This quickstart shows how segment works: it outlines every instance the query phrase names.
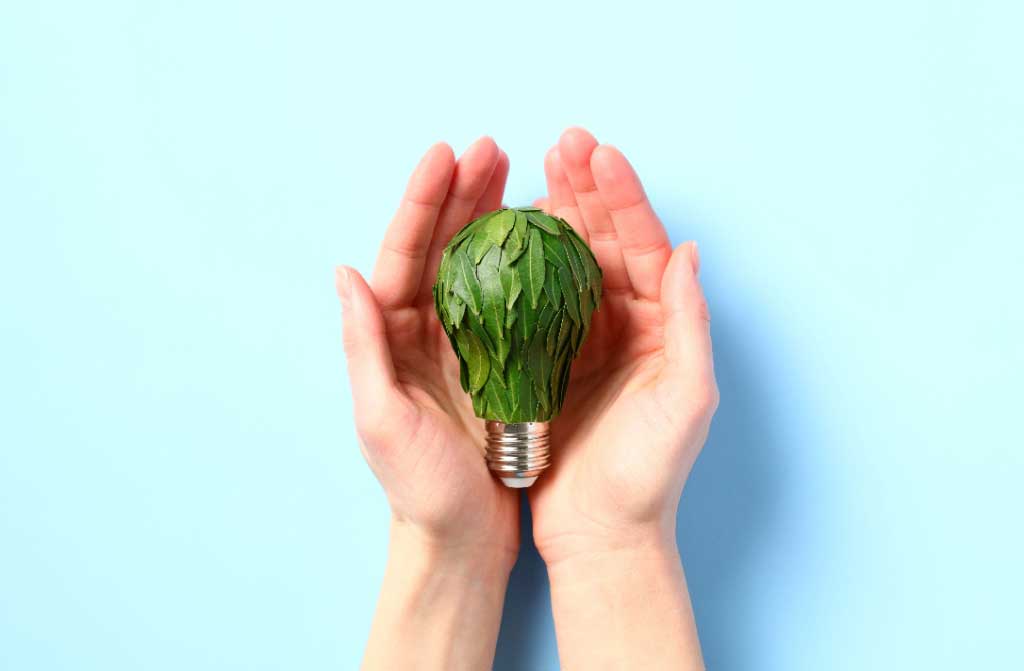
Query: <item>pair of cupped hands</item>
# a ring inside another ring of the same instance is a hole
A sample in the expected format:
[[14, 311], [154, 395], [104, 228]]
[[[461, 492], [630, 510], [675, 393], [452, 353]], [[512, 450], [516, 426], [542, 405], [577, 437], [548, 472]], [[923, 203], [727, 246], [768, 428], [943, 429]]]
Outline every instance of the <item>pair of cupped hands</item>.
[[[552, 423], [552, 465], [528, 491], [536, 547], [549, 567], [582, 556], [642, 548], [675, 553], [675, 512], [688, 473], [705, 440], [718, 399], [713, 367], [708, 311], [698, 279], [699, 259], [695, 243], [672, 245], [633, 168], [621, 152], [579, 128], [569, 128], [544, 157], [548, 195], [534, 204], [566, 221], [589, 243], [603, 271], [603, 298], [580, 356], [574, 363], [564, 410]], [[398, 211], [386, 230], [370, 283], [351, 267], [339, 266], [336, 279], [343, 310], [343, 338], [348, 363], [357, 430], [364, 456], [386, 492], [393, 514], [393, 533], [410, 540], [417, 551], [457, 563], [485, 563], [507, 574], [516, 559], [520, 540], [518, 493], [491, 475], [483, 459], [483, 420], [474, 416], [469, 397], [460, 387], [457, 360], [435, 314], [431, 291], [443, 249], [457, 230], [479, 215], [500, 208], [510, 163], [507, 155], [490, 137], [482, 137], [456, 159], [447, 143], [431, 146], [412, 173]]]

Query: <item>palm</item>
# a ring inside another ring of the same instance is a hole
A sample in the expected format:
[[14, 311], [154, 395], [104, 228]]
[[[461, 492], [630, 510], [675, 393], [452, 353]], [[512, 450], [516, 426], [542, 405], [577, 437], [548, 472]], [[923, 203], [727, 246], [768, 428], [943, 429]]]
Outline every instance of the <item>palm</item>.
[[[366, 407], [356, 409], [367, 460], [384, 486], [397, 517], [407, 519], [447, 542], [466, 544], [490, 540], [514, 549], [518, 538], [516, 497], [491, 479], [482, 457], [482, 422], [474, 417], [469, 399], [459, 386], [457, 362], [436, 318], [429, 294], [441, 249], [455, 231], [482, 212], [499, 207], [508, 169], [507, 159], [488, 137], [474, 144], [456, 164], [447, 146], [436, 146], [427, 153], [410, 180], [405, 198], [385, 237], [373, 279], [373, 292], [380, 309], [386, 383], [371, 395], [372, 379], [362, 384], [368, 397]], [[354, 395], [364, 391], [353, 374]]]
[[573, 368], [571, 385], [562, 415], [553, 424], [554, 464], [531, 492], [535, 541], [546, 557], [572, 551], [591, 540], [615, 538], [638, 525], [664, 523], [652, 511], [671, 510], [703, 439], [714, 403], [713, 377], [709, 379], [691, 362], [680, 362], [680, 338], [666, 304], [679, 296], [662, 297], [662, 286], [672, 252], [666, 234], [648, 204], [634, 173], [620, 153], [610, 148], [594, 160], [596, 141], [583, 131], [570, 130], [546, 161], [550, 198], [544, 205], [586, 234], [605, 272], [605, 293], [600, 310], [595, 315], [590, 337]]

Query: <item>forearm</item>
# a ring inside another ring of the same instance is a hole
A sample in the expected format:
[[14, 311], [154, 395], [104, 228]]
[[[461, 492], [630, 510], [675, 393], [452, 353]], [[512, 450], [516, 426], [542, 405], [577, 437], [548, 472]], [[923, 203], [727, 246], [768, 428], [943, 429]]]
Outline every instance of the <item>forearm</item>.
[[491, 668], [511, 562], [501, 551], [484, 547], [454, 550], [438, 547], [418, 535], [415, 531], [396, 524], [392, 528], [387, 568], [362, 668], [367, 671], [398, 669], [437, 669], [470, 670]]
[[568, 671], [623, 668], [688, 670], [704, 668], [695, 624], [681, 561], [674, 543], [653, 543], [640, 547], [578, 553], [549, 566], [553, 609], [562, 668]]

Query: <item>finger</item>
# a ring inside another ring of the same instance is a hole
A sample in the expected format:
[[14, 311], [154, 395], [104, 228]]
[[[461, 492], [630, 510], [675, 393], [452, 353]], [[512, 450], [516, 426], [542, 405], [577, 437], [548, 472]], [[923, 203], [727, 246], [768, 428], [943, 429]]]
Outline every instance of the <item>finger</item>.
[[584, 225], [589, 235], [589, 243], [604, 273], [603, 284], [607, 290], [631, 290], [616, 232], [610, 216], [601, 199], [590, 166], [590, 159], [598, 144], [591, 134], [580, 128], [571, 128], [564, 132], [559, 141], [559, 154]]
[[458, 160], [447, 196], [440, 212], [427, 255], [427, 259], [421, 280], [419, 296], [421, 300], [430, 300], [432, 286], [434, 282], [442, 251], [455, 233], [468, 222], [489, 184], [498, 164], [499, 150], [493, 139], [485, 136], [473, 143]]
[[441, 208], [444, 202], [455, 166], [454, 154], [446, 143], [438, 143], [428, 150], [411, 175], [401, 203], [385, 233], [373, 275], [373, 286], [383, 309], [392, 309], [411, 303], [419, 286], [427, 253]]
[[510, 167], [508, 155], [503, 151], [499, 149], [498, 161], [489, 182], [472, 213], [471, 220], [487, 213], [502, 207], [502, 199]]
[[357, 421], [372, 426], [376, 423], [376, 418], [386, 416], [388, 406], [400, 397], [388, 344], [383, 316], [375, 295], [360, 274], [352, 268], [341, 266], [336, 271], [336, 289], [342, 306], [343, 322], [343, 339]]
[[549, 209], [549, 199], [544, 197], [540, 197], [533, 201], [533, 206], [538, 208], [546, 212], [551, 213]]
[[699, 396], [702, 402], [717, 403], [717, 390], [715, 386], [709, 312], [698, 278], [699, 260], [696, 243], [690, 242], [679, 245], [672, 254], [662, 279], [661, 302], [665, 333], [665, 354], [671, 378], [680, 386], [684, 387], [689, 397]]
[[584, 240], [589, 240], [589, 235], [584, 225], [576, 202], [575, 197], [564, 168], [557, 145], [549, 150], [545, 156], [544, 165], [545, 174], [549, 197], [548, 200], [550, 209], [544, 208], [548, 212], [567, 221]]
[[664, 270], [673, 251], [664, 227], [652, 208], [636, 173], [623, 154], [617, 149], [608, 145], [601, 145], [595, 149], [591, 157], [590, 166], [601, 199], [612, 221], [619, 243], [626, 271], [636, 296], [658, 301]]

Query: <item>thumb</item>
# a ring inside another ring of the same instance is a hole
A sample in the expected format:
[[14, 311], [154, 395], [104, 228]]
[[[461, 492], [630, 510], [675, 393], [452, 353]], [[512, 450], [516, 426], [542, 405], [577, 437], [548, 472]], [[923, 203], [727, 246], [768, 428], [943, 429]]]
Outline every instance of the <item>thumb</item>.
[[709, 311], [697, 275], [699, 268], [699, 258], [696, 243], [688, 242], [680, 245], [673, 251], [662, 280], [661, 300], [665, 330], [665, 350], [667, 362], [672, 373], [680, 376], [679, 382], [701, 398], [706, 394], [711, 405], [717, 403], [717, 390], [714, 379], [714, 374]]
[[373, 425], [372, 417], [381, 411], [387, 399], [396, 391], [395, 373], [387, 340], [384, 319], [376, 298], [364, 278], [355, 269], [340, 265], [335, 272], [336, 289], [342, 306], [343, 328], [343, 339], [357, 420], [369, 421]]

